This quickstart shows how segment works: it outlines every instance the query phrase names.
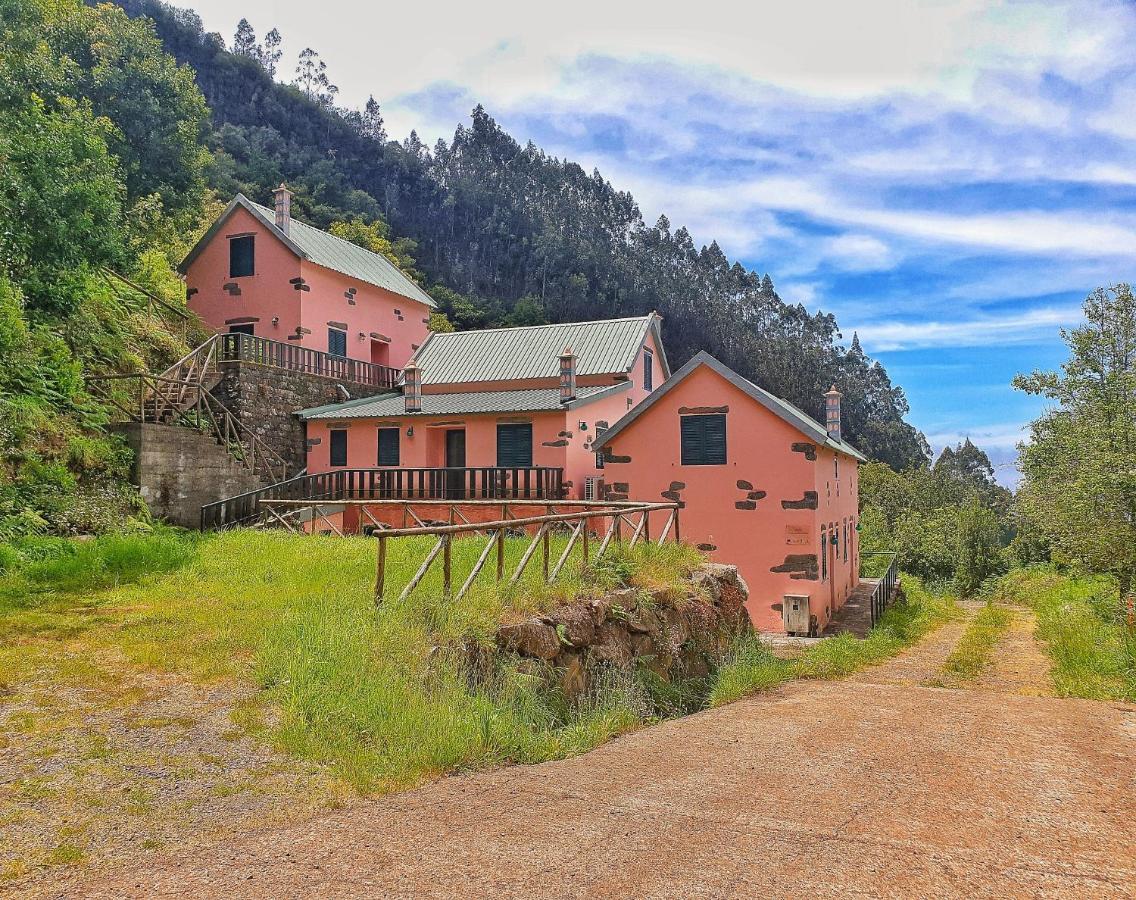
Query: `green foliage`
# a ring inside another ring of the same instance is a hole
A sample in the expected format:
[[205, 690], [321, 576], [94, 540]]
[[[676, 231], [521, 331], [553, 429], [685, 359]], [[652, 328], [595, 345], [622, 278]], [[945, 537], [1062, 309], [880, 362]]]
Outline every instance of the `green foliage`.
[[1029, 606], [1037, 616], [1036, 636], [1044, 643], [1046, 651], [1053, 661], [1051, 676], [1057, 695], [1100, 700], [1136, 700], [1136, 630], [1126, 623], [1126, 614], [1120, 605], [1116, 580], [1106, 576], [1090, 576], [1062, 571], [1051, 564], [1014, 570], [1001, 577], [991, 587], [991, 596], [1001, 601]]
[[1011, 623], [1013, 614], [1005, 608], [992, 605], [988, 605], [980, 611], [970, 623], [943, 665], [943, 671], [957, 679], [974, 679], [990, 664], [995, 646]]
[[1136, 404], [1136, 299], [1127, 283], [1095, 290], [1084, 302], [1085, 325], [1061, 333], [1071, 353], [1061, 372], [1037, 372], [1014, 379], [1017, 389], [1047, 398], [1055, 404], [1031, 425], [1030, 441], [1020, 447], [1019, 466], [1023, 475], [1019, 501], [1026, 516], [1049, 543], [1055, 558], [1080, 561], [1092, 570], [1116, 575], [1124, 595], [1131, 591], [1136, 570]]

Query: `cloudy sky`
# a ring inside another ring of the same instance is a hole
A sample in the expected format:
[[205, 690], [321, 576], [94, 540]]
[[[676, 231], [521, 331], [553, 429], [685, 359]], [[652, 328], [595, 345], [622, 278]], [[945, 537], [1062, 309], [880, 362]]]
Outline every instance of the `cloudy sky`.
[[285, 37], [281, 74], [289, 80], [297, 51], [308, 45], [321, 52], [344, 105], [360, 107], [370, 93], [381, 102], [392, 136], [402, 138], [413, 127], [426, 142], [448, 135], [478, 101], [517, 138], [599, 170], [618, 187], [631, 190], [649, 220], [662, 213], [756, 270], [770, 273], [783, 298], [835, 313], [847, 338], [854, 332], [908, 392], [914, 421], [938, 448], [967, 434], [1005, 465], [999, 475], [1012, 481], [1013, 445], [1039, 405], [1008, 387], [1015, 372], [1057, 366], [1064, 355], [1057, 329], [1077, 322], [1080, 301], [1094, 286], [1136, 278], [1136, 5], [1130, 2], [870, 2], [685, 3], [649, 2], [363, 4], [344, 0], [308, 2], [181, 0], [196, 9], [209, 29], [230, 37], [241, 14], [262, 34], [275, 25]]

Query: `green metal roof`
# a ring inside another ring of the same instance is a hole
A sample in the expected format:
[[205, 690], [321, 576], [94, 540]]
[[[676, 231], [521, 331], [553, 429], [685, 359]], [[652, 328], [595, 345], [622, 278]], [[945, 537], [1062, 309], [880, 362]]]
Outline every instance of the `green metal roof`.
[[665, 377], [670, 375], [658, 328], [658, 317], [653, 314], [641, 317], [536, 326], [431, 334], [414, 357], [421, 370], [424, 384], [446, 384], [519, 379], [556, 378], [559, 373], [559, 356], [568, 346], [576, 353], [577, 376], [624, 374], [629, 372], [649, 332], [653, 333]]
[[484, 413], [514, 413], [552, 411], [577, 408], [603, 395], [615, 394], [630, 388], [629, 382], [615, 385], [584, 387], [578, 388], [576, 401], [566, 404], [561, 403], [558, 388], [422, 394], [422, 412], [406, 413], [403, 393], [391, 393], [303, 410], [297, 414], [303, 420], [386, 418], [410, 416], [461, 415]]
[[704, 365], [711, 369], [770, 411], [821, 445], [845, 454], [862, 462], [868, 462], [867, 458], [845, 441], [835, 439], [828, 435], [826, 428], [794, 405], [760, 388], [704, 351], [700, 351], [644, 401], [630, 411], [605, 432], [596, 447], [606, 446], [661, 398], [700, 366]]
[[238, 194], [178, 267], [184, 273], [195, 258], [214, 236], [235, 208], [239, 206], [245, 208], [298, 256], [313, 263], [390, 291], [433, 308], [437, 305], [426, 293], [387, 258], [307, 224], [292, 217], [287, 234], [276, 227], [274, 210], [248, 200], [243, 194]]

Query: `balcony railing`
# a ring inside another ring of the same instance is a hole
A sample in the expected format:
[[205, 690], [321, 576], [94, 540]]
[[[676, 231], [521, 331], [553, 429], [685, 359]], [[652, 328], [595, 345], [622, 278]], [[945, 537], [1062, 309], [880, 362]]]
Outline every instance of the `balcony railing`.
[[255, 523], [261, 516], [260, 500], [322, 500], [330, 503], [349, 500], [560, 500], [563, 492], [563, 469], [549, 467], [465, 467], [449, 468], [340, 469], [329, 472], [300, 476], [257, 490], [202, 506], [201, 525], [203, 530]]
[[399, 369], [331, 354], [326, 352], [246, 334], [232, 333], [220, 335], [219, 363], [239, 361], [320, 376], [367, 386], [394, 389], [401, 374]]

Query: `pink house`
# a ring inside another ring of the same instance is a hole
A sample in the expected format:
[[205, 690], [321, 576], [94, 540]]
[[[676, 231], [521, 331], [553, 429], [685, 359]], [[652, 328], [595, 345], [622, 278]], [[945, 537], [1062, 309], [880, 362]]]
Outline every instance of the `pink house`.
[[826, 428], [795, 407], [757, 387], [706, 353], [699, 353], [648, 398], [611, 427], [600, 440], [608, 486], [637, 500], [679, 500], [682, 537], [721, 561], [737, 564], [750, 589], [748, 608], [755, 626], [762, 630], [817, 633], [843, 604], [859, 581], [858, 504], [858, 464], [866, 459], [840, 437], [839, 392], [827, 393], [828, 422]]
[[[179, 266], [185, 277], [189, 307], [217, 332], [247, 335], [399, 371], [427, 338], [430, 313], [435, 305], [429, 296], [386, 258], [291, 217], [291, 194], [282, 186], [275, 193], [274, 209], [261, 206], [238, 194]], [[284, 349], [257, 345], [260, 352], [286, 356]]]

